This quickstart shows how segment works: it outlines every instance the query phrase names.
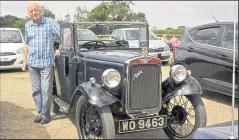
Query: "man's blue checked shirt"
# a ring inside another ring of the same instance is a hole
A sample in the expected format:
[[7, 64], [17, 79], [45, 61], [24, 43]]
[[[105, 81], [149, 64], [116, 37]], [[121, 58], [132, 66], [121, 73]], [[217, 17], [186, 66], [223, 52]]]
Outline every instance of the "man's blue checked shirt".
[[55, 55], [54, 54], [54, 39], [55, 35], [60, 36], [60, 26], [58, 22], [53, 19], [42, 16], [41, 21], [39, 24], [35, 24], [32, 20], [28, 21], [25, 25], [25, 29], [26, 43], [29, 47], [28, 52], [27, 62], [28, 66], [40, 68], [44, 68], [53, 66], [54, 64], [54, 59]]

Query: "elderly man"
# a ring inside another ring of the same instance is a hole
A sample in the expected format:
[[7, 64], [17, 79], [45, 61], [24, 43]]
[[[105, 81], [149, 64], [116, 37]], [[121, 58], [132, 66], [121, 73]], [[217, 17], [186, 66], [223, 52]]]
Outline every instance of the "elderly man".
[[31, 83], [32, 87], [32, 96], [35, 102], [36, 107], [38, 114], [33, 122], [37, 123], [46, 124], [50, 122], [50, 107], [52, 102], [53, 84], [54, 74], [53, 70], [54, 64], [54, 57], [59, 54], [58, 50], [55, 55], [54, 51], [53, 41], [55, 35], [60, 36], [60, 27], [58, 23], [54, 20], [50, 18], [42, 16], [42, 10], [40, 6], [37, 2], [30, 2], [28, 6], [28, 14], [31, 20], [26, 23], [25, 26], [26, 45], [25, 47], [24, 60], [22, 70], [25, 71], [28, 69], [30, 76]]

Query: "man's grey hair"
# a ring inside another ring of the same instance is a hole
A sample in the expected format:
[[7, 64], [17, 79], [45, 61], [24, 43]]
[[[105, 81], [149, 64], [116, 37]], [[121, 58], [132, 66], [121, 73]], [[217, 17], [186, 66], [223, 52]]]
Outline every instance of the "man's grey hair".
[[28, 8], [29, 6], [29, 5], [34, 4], [36, 4], [42, 12], [43, 8], [43, 6], [36, 1], [30, 1], [28, 4]]

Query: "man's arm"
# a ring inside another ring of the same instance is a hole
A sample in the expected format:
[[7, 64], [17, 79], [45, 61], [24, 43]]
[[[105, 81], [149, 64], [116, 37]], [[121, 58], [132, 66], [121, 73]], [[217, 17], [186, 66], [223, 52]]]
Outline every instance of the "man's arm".
[[25, 41], [24, 54], [24, 59], [22, 69], [24, 71], [26, 71], [27, 67], [27, 63], [28, 49], [29, 45], [28, 47], [29, 43], [29, 38], [27, 30], [27, 25], [25, 25], [25, 39], [26, 37]]
[[[55, 36], [61, 37], [60, 36], [60, 25], [57, 21], [53, 20], [52, 21], [52, 25], [51, 23], [52, 27], [52, 30]], [[59, 47], [56, 51], [55, 49], [55, 56], [60, 56]]]
[[55, 36], [56, 34], [59, 38], [60, 36], [60, 25], [57, 21], [53, 20], [52, 21], [52, 25], [51, 23], [52, 27], [52, 30]]
[[28, 44], [25, 44], [24, 51], [24, 62], [27, 62], [28, 50]]

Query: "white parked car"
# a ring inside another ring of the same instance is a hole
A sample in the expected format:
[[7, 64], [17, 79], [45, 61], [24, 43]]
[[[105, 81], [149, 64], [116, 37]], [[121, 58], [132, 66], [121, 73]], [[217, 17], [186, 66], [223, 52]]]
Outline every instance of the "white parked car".
[[[114, 30], [110, 36], [110, 40], [123, 40], [128, 41], [129, 45], [129, 48], [137, 48], [142, 47], [140, 44], [139, 39], [140, 41], [140, 34], [142, 34], [143, 33], [139, 32], [139, 28], [122, 28]], [[169, 62], [170, 54], [170, 49], [168, 45], [163, 41], [158, 39], [158, 37], [151, 31], [149, 31], [149, 55], [151, 55], [160, 58], [163, 62], [167, 63]], [[144, 36], [146, 35], [141, 35]]]
[[21, 68], [24, 58], [24, 45], [25, 45], [23, 36], [20, 29], [16, 28], [0, 28], [0, 70], [17, 69]]

